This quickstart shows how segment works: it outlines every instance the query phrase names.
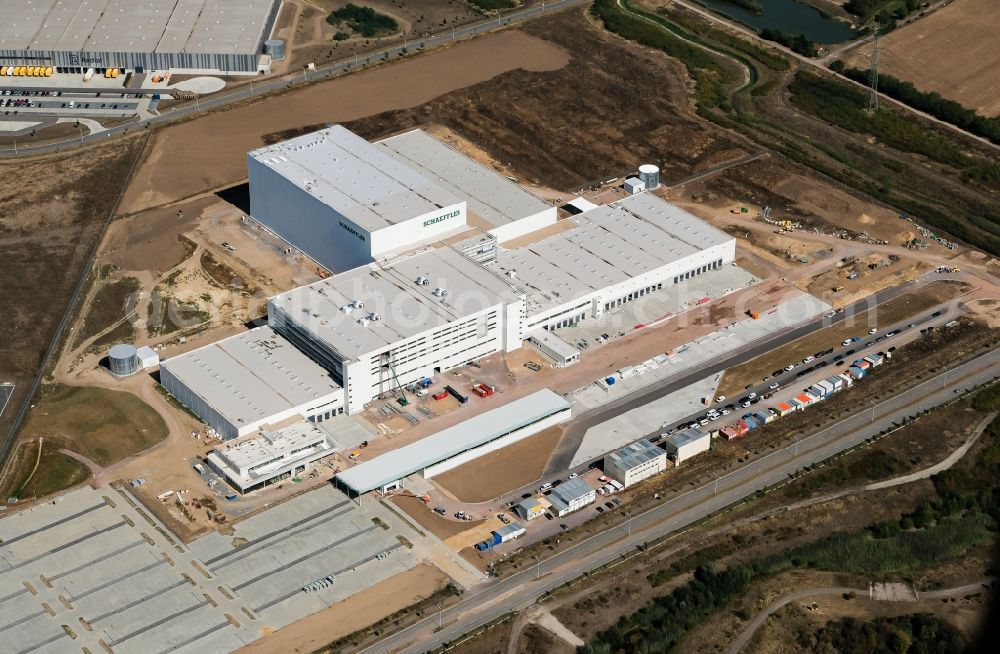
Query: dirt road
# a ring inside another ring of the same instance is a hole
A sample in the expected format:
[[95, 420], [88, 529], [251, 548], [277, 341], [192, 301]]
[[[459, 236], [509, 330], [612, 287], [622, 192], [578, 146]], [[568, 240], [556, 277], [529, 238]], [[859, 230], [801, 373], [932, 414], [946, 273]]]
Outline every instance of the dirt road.
[[[853, 593], [858, 599], [868, 597], [868, 591], [843, 587], [827, 587], [804, 589], [785, 594], [773, 602], [754, 617], [740, 634], [730, 645], [726, 650], [726, 654], [738, 654], [744, 649], [761, 625], [773, 614], [790, 603], [805, 599], [818, 597], [844, 595]], [[983, 591], [991, 586], [995, 580], [994, 578], [984, 578], [977, 581], [957, 587], [921, 593], [917, 603], [934, 601], [954, 597], [959, 597], [969, 594]]]

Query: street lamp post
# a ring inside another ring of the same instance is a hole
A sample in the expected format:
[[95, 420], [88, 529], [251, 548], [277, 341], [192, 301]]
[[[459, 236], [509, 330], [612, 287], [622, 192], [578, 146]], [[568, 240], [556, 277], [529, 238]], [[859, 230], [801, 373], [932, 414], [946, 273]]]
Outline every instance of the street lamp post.
[[16, 138], [11, 137], [13, 138], [14, 150], [15, 157], [17, 154], [17, 149]]
[[536, 560], [536, 580], [540, 580], [540, 558], [537, 556], [532, 557]]
[[628, 519], [627, 522], [627, 533], [630, 537], [631, 533], [632, 515], [630, 512], [626, 511], [625, 513]]
[[440, 630], [442, 627], [442, 619], [443, 605], [443, 601], [439, 601], [438, 606], [439, 609], [438, 614], [438, 629]]
[[871, 423], [874, 423], [876, 403], [873, 399], [871, 402], [872, 409], [871, 418]]
[[713, 494], [717, 494], [718, 490], [719, 477], [718, 473], [714, 472], [713, 471], [713, 476], [715, 477]]

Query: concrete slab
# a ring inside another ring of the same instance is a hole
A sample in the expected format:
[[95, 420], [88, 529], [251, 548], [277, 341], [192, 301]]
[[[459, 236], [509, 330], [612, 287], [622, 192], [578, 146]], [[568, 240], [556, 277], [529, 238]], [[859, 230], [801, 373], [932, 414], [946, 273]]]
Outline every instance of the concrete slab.
[[722, 374], [715, 374], [683, 389], [667, 395], [588, 429], [581, 444], [573, 458], [572, 466], [576, 466], [634, 441], [664, 425], [674, 422], [702, 408], [701, 398], [713, 396]]
[[[690, 370], [770, 334], [777, 333], [830, 310], [830, 305], [810, 295], [802, 293], [783, 302], [757, 320], [746, 318], [726, 328], [718, 330], [676, 349], [667, 364], [602, 390], [592, 384], [570, 395], [574, 402], [579, 400], [584, 410], [614, 401], [668, 377]], [[572, 461], [574, 466], [642, 437], [664, 424], [675, 421], [703, 407], [700, 403], [702, 397], [714, 397], [720, 376], [716, 375], [589, 429]], [[646, 414], [658, 416], [658, 420], [651, 420]]]
[[[160, 654], [169, 651], [231, 651], [255, 640], [268, 628], [276, 630], [415, 565], [417, 559], [397, 537], [405, 527], [383, 519], [376, 523], [371, 509], [358, 506], [332, 487], [321, 487], [234, 525], [234, 535], [211, 534], [185, 547], [125, 490], [78, 489], [46, 504], [0, 518], [0, 641], [4, 652], [66, 651], [68, 639], [62, 625], [69, 625], [77, 635], [72, 647], [103, 651], [102, 640], [118, 654]], [[303, 585], [333, 574], [336, 582], [316, 592], [302, 592]], [[93, 632], [80, 627], [81, 617], [93, 627]]]

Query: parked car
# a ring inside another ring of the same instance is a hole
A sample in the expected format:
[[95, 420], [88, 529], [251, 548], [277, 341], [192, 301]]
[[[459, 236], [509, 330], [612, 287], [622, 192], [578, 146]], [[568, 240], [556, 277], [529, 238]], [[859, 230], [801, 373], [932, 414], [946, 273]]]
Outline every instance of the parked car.
[[774, 383], [772, 383], [769, 387], [770, 390], [775, 390], [779, 388], [780, 384], [776, 382]]
[[435, 512], [443, 516], [446, 514], [446, 510], [444, 507], [438, 506], [434, 508]]
[[816, 358], [813, 356], [808, 356], [802, 360], [802, 364], [807, 364], [813, 361]]
[[567, 531], [569, 530], [569, 526], [565, 523], [561, 523], [560, 526], [560, 527], [563, 531]]

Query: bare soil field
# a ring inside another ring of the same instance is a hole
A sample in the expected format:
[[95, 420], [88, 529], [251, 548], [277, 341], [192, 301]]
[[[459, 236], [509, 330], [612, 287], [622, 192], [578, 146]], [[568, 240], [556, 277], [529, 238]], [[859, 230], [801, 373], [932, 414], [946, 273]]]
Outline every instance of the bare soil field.
[[431, 595], [448, 583], [448, 577], [430, 564], [422, 564], [381, 582], [336, 604], [276, 631], [265, 626], [261, 628], [262, 638], [243, 648], [237, 650], [237, 654], [263, 654], [297, 652], [317, 652], [331, 642], [377, 622], [380, 618], [414, 604]]
[[690, 173], [698, 164], [720, 152], [743, 152], [741, 142], [699, 119], [689, 110], [688, 83], [679, 64], [654, 52], [632, 46], [596, 28], [586, 12], [573, 10], [552, 15], [526, 24], [523, 31], [549, 41], [571, 55], [570, 65], [543, 73], [517, 69], [478, 85], [445, 95], [416, 108], [395, 111], [351, 122], [348, 127], [371, 139], [411, 126], [430, 123], [442, 125], [476, 144], [492, 158], [518, 171], [518, 181], [568, 191], [632, 171], [642, 162], [654, 162], [660, 165], [664, 182]]
[[0, 196], [0, 293], [6, 313], [0, 332], [0, 379], [17, 383], [17, 387], [0, 423], [0, 431], [5, 433], [50, 341], [86, 260], [140, 149], [142, 140], [132, 137], [98, 147], [90, 147], [68, 154], [0, 163], [0, 168], [7, 182], [6, 190]]
[[[1000, 115], [1000, 51], [996, 46], [996, 34], [1000, 19], [1000, 4], [992, 0], [955, 0], [946, 6], [925, 17], [890, 33], [882, 41], [881, 70], [897, 78], [911, 82], [921, 91], [934, 91], [986, 116]], [[846, 62], [851, 66], [865, 69], [869, 67], [872, 45], [865, 45], [854, 50]]]
[[548, 71], [565, 67], [570, 57], [563, 49], [538, 37], [514, 29], [478, 38], [412, 58], [313, 85], [303, 89], [202, 116], [197, 119], [168, 127], [155, 134], [145, 159], [123, 201], [121, 212], [127, 214], [152, 206], [171, 202], [242, 180], [246, 177], [246, 152], [264, 144], [266, 135], [279, 131], [315, 125], [317, 129], [327, 123], [348, 121], [385, 111], [419, 106], [443, 94], [488, 80], [503, 73], [520, 68], [530, 71]]
[[443, 540], [477, 527], [482, 524], [485, 520], [473, 521], [459, 521], [442, 517], [437, 514], [419, 498], [408, 496], [395, 496], [391, 498], [391, 502], [411, 516], [419, 525]]
[[561, 437], [563, 428], [555, 426], [440, 475], [435, 477], [434, 481], [459, 500], [466, 502], [484, 502], [539, 479], [551, 454]]

